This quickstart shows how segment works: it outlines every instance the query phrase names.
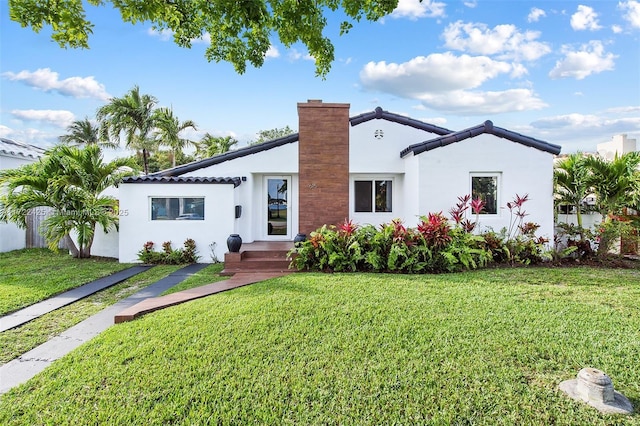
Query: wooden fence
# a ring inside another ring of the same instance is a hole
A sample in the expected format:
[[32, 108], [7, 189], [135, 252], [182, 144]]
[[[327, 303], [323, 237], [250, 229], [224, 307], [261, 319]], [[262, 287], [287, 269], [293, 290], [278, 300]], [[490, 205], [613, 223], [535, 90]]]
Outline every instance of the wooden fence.
[[[26, 230], [26, 239], [25, 244], [26, 248], [44, 248], [48, 247], [46, 239], [40, 233], [41, 223], [53, 214], [53, 209], [46, 207], [39, 207], [30, 210], [26, 216], [27, 227]], [[58, 246], [58, 248], [62, 249], [66, 248], [65, 242], [61, 241]]]

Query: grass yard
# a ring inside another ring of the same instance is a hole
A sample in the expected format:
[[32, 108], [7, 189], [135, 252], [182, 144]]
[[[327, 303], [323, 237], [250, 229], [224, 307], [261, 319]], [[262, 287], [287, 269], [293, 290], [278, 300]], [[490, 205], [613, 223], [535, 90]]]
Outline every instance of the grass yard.
[[69, 256], [67, 252], [53, 252], [47, 249], [28, 249], [24, 250], [0, 253], [0, 315], [4, 315], [91, 281], [130, 267], [130, 264], [121, 264], [114, 260], [100, 258], [94, 259], [75, 259]]
[[163, 278], [181, 267], [174, 265], [159, 265], [126, 280], [116, 285], [91, 295], [72, 304], [53, 311], [23, 325], [0, 333], [0, 366], [43, 343], [103, 309], [155, 282]]
[[353, 274], [295, 274], [230, 291], [153, 313], [133, 322], [116, 325], [52, 365], [40, 375], [0, 397], [0, 424], [283, 424], [512, 424], [640, 425], [640, 416], [607, 416], [561, 395], [556, 386], [587, 366], [600, 368], [611, 376], [616, 388], [640, 409], [640, 271], [582, 268], [497, 269], [436, 276]]
[[224, 263], [216, 263], [208, 266], [184, 280], [184, 281], [169, 289], [162, 293], [161, 295], [165, 295], [212, 283], [228, 279], [230, 276], [221, 276], [220, 273], [224, 268]]

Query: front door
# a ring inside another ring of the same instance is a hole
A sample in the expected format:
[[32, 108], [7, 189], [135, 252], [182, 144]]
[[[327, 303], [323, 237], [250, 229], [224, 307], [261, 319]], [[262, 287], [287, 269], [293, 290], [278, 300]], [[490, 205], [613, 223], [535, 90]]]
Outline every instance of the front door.
[[265, 214], [265, 231], [267, 239], [291, 240], [291, 219], [289, 202], [290, 196], [290, 191], [289, 187], [291, 180], [291, 176], [265, 176], [264, 181], [264, 190], [266, 207], [264, 208]]

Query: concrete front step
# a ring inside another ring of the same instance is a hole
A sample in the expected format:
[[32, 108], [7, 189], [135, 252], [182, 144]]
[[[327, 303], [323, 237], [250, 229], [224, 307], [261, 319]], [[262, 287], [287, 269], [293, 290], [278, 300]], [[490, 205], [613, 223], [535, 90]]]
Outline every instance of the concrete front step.
[[244, 251], [240, 253], [225, 253], [225, 267], [221, 274], [226, 275], [232, 275], [239, 272], [292, 272], [289, 268], [290, 261], [287, 257], [287, 251], [263, 251]]
[[239, 272], [293, 272], [289, 267], [289, 262], [283, 263], [273, 263], [251, 262], [243, 262], [239, 264], [226, 265], [225, 263], [224, 270], [219, 274], [224, 275], [232, 275]]
[[240, 254], [243, 260], [247, 259], [273, 259], [286, 260], [288, 251], [257, 251], [253, 250], [251, 251], [244, 251]]

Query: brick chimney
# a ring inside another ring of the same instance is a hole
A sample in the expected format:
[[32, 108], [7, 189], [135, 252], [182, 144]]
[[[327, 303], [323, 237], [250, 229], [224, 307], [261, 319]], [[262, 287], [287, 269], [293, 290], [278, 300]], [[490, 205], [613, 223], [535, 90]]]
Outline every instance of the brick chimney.
[[299, 232], [308, 234], [324, 224], [333, 225], [341, 224], [349, 215], [349, 104], [324, 103], [320, 100], [310, 100], [306, 103], [298, 103], [299, 129]]

